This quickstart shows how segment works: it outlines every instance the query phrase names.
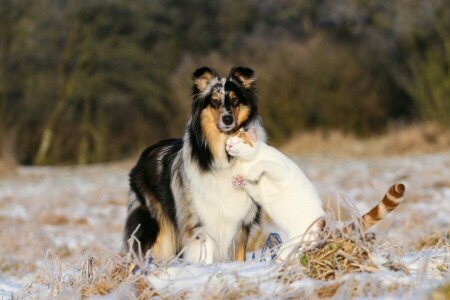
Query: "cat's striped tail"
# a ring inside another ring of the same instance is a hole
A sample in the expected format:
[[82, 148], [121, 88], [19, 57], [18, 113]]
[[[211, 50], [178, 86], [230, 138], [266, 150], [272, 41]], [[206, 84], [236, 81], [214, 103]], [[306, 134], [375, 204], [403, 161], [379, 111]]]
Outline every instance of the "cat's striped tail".
[[380, 203], [374, 207], [368, 212], [362, 216], [363, 225], [365, 230], [371, 227], [386, 216], [389, 213], [393, 210], [402, 202], [404, 198], [405, 188], [404, 184], [398, 183], [399, 184], [392, 185], [389, 189]]
[[[381, 220], [389, 213], [395, 209], [404, 199], [405, 187], [403, 183], [398, 183], [391, 186], [384, 196], [383, 200], [374, 207], [368, 212], [361, 217], [361, 228], [364, 232], [371, 227]], [[343, 229], [343, 233], [348, 233], [356, 229], [356, 226], [354, 222], [352, 222]]]

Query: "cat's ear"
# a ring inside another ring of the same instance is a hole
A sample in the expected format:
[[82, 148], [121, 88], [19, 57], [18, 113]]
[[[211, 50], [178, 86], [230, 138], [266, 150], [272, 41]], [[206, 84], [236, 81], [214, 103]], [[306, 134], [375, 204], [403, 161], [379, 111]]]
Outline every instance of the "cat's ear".
[[231, 69], [229, 77], [235, 80], [239, 83], [246, 89], [254, 89], [255, 85], [256, 79], [254, 75], [254, 71], [252, 69], [245, 67], [239, 66]]
[[251, 141], [255, 143], [257, 142], [257, 131], [255, 126], [250, 126], [247, 132], [247, 134]]
[[193, 81], [193, 85], [192, 90], [194, 94], [200, 93], [204, 91], [212, 79], [217, 76], [216, 72], [211, 68], [205, 66], [198, 69], [193, 73], [192, 77]]

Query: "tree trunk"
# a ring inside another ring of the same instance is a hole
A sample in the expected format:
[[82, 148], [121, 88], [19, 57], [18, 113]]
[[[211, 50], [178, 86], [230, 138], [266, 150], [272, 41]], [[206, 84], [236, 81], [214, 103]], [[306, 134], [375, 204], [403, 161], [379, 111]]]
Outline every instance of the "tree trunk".
[[71, 31], [65, 45], [62, 58], [57, 67], [58, 85], [57, 102], [55, 107], [47, 119], [43, 127], [41, 141], [37, 152], [34, 159], [34, 164], [43, 164], [47, 162], [50, 148], [53, 142], [54, 132], [56, 122], [64, 110], [67, 104], [66, 85], [67, 82], [65, 74], [65, 68], [70, 59], [73, 52], [73, 46], [75, 45], [77, 37], [75, 25], [71, 27]]
[[88, 97], [84, 102], [83, 113], [80, 127], [81, 135], [81, 140], [79, 146], [77, 162], [78, 164], [83, 165], [88, 163], [90, 158], [89, 151], [89, 142], [90, 138], [92, 113], [92, 100]]

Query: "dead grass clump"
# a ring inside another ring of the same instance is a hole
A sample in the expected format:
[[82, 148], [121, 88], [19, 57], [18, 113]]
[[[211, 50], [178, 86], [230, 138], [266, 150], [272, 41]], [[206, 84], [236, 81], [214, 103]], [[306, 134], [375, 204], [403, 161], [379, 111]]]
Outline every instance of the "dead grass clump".
[[[313, 245], [302, 245], [302, 248], [307, 249], [294, 261], [302, 268], [302, 272], [309, 278], [326, 281], [336, 279], [345, 274], [360, 272], [376, 272], [380, 270], [380, 266], [375, 263], [373, 259], [373, 252], [376, 248], [377, 242], [373, 233], [367, 233], [366, 228], [357, 215], [352, 214], [351, 222], [344, 226], [341, 217], [340, 209], [335, 215], [331, 210], [330, 202], [327, 206], [328, 213], [324, 229], [319, 234]], [[396, 271], [402, 271], [407, 273], [407, 268], [400, 264], [389, 261], [381, 267]], [[326, 291], [320, 291], [322, 294]]]
[[429, 297], [427, 298], [430, 300], [446, 300], [450, 299], [450, 282], [439, 287], [430, 293]]
[[[94, 278], [93, 278], [91, 282], [84, 286], [80, 289], [82, 297], [87, 298], [94, 295], [104, 295], [108, 294], [115, 289], [121, 285], [130, 275], [128, 268], [124, 265], [116, 264], [112, 270]], [[93, 276], [88, 273], [88, 277]]]
[[67, 216], [61, 215], [50, 214], [47, 214], [43, 215], [39, 218], [40, 222], [41, 223], [47, 225], [66, 225], [69, 223], [69, 219]]
[[341, 284], [342, 283], [334, 282], [332, 283], [323, 285], [315, 289], [315, 295], [316, 293], [319, 298], [329, 298], [333, 297], [338, 289], [340, 288]]
[[[145, 278], [145, 274], [139, 271], [136, 261], [130, 262], [115, 254], [109, 253], [103, 253], [97, 258], [90, 256], [87, 257], [78, 269], [78, 272], [69, 275], [65, 273], [66, 266], [62, 263], [59, 256], [55, 252], [49, 251], [44, 263], [28, 287], [25, 288], [19, 298], [41, 298], [62, 297], [65, 291], [70, 290], [74, 291], [83, 299], [98, 296], [108, 295], [117, 291], [127, 294], [127, 298], [138, 299], [147, 299], [158, 295], [154, 289]], [[118, 295], [119, 299], [124, 297]]]
[[328, 238], [312, 249], [305, 252], [299, 259], [300, 264], [306, 268], [305, 273], [308, 277], [321, 280], [329, 280], [336, 279], [339, 275], [356, 272], [373, 272], [378, 271], [378, 268], [371, 258], [371, 253], [370, 246], [366, 241], [353, 238], [346, 236], [337, 236], [339, 235]]
[[59, 258], [63, 259], [68, 257], [72, 255], [72, 252], [66, 244], [55, 249], [55, 253]]
[[[283, 264], [282, 269], [283, 269], [281, 279], [285, 281], [290, 282], [308, 277], [313, 279], [325, 281], [338, 279], [343, 275], [351, 273], [364, 272], [376, 272], [382, 269], [386, 269], [408, 273], [407, 268], [399, 263], [393, 262], [388, 259], [388, 262], [382, 266], [377, 265], [373, 259], [373, 252], [379, 246], [373, 233], [367, 233], [367, 227], [363, 224], [362, 220], [351, 201], [345, 200], [343, 204], [338, 206], [336, 211], [333, 210], [332, 200], [331, 197], [325, 207], [327, 212], [327, 216], [322, 230], [318, 235], [312, 244], [303, 243], [301, 247], [304, 251], [294, 259], [295, 255], [289, 259]], [[326, 294], [333, 293], [338, 287], [324, 287], [316, 293]], [[345, 214], [351, 219], [347, 222], [342, 221], [343, 212], [340, 210], [345, 207], [350, 210]]]
[[[337, 211], [333, 210], [332, 200], [331, 197], [325, 207], [327, 212], [327, 216], [324, 223], [324, 228], [317, 234], [316, 241], [312, 244], [303, 244], [302, 248], [307, 249], [293, 262], [301, 267], [303, 272], [306, 276], [314, 279], [327, 281], [335, 279], [344, 274], [359, 272], [373, 272], [378, 271], [378, 266], [372, 261], [372, 248], [374, 247], [375, 235], [370, 233], [366, 233], [363, 225], [354, 205], [350, 201], [346, 200], [337, 207]], [[344, 226], [342, 219], [343, 212], [340, 210], [345, 207], [350, 210], [346, 212], [350, 217], [351, 222]]]
[[4, 276], [8, 275], [9, 276], [15, 276], [19, 277], [24, 275], [25, 274], [36, 272], [37, 268], [37, 265], [33, 262], [27, 261], [22, 259], [18, 259], [2, 257], [0, 259], [0, 273]]
[[[289, 282], [310, 278], [323, 281], [324, 283], [314, 289], [314, 296], [321, 298], [330, 298], [340, 293], [346, 297], [359, 297], [368, 293], [373, 293], [374, 297], [378, 292], [378, 287], [383, 283], [379, 282], [361, 282], [354, 277], [350, 282], [344, 275], [352, 273], [373, 273], [385, 270], [399, 271], [409, 275], [409, 271], [403, 264], [391, 261], [388, 257], [385, 257], [388, 261], [382, 265], [378, 265], [373, 259], [373, 251], [378, 248], [374, 235], [370, 233], [362, 233], [360, 226], [356, 223], [349, 233], [348, 229], [351, 227], [337, 228], [329, 228], [329, 224], [321, 234], [320, 241], [311, 247], [293, 261], [289, 260], [283, 264], [282, 280]], [[388, 288], [394, 291], [400, 288], [393, 282]]]
[[257, 299], [262, 297], [262, 292], [258, 284], [254, 284], [247, 279], [239, 277], [236, 273], [235, 278], [236, 282], [235, 285], [227, 285], [219, 288], [212, 286], [212, 288], [207, 289], [200, 294], [190, 293], [185, 293], [177, 297], [183, 299], [239, 299], [252, 298]]
[[87, 279], [86, 283], [81, 286], [80, 291], [82, 298], [88, 298], [97, 295], [106, 295], [119, 288], [125, 286], [130, 286], [134, 292], [134, 296], [138, 299], [145, 299], [149, 296], [156, 296], [154, 290], [150, 287], [148, 282], [143, 275], [135, 274], [136, 264], [132, 263], [118, 262], [113, 263], [109, 269], [105, 270], [99, 274], [95, 274], [96, 272], [92, 266], [92, 258], [89, 258], [86, 264], [84, 275]]
[[72, 224], [75, 225], [86, 225], [89, 223], [87, 218], [83, 217], [74, 219], [69, 219], [69, 217], [65, 215], [48, 213], [42, 214], [39, 218], [40, 223], [45, 225], [60, 226]]
[[430, 234], [425, 237], [420, 241], [417, 243], [416, 248], [419, 250], [427, 248], [433, 248], [450, 247], [450, 230], [446, 230], [448, 231], [438, 232], [434, 232]]

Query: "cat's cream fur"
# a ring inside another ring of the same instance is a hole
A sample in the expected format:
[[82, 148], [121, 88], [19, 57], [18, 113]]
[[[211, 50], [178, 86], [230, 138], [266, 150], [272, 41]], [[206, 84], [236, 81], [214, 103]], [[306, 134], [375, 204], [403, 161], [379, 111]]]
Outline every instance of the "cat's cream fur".
[[325, 215], [320, 198], [315, 188], [296, 163], [291, 160], [279, 151], [263, 142], [258, 138], [255, 128], [251, 127], [247, 132], [242, 130], [227, 139], [226, 146], [227, 152], [241, 161], [242, 169], [233, 178], [233, 184], [238, 188], [243, 188], [252, 198], [256, 202], [261, 205], [277, 226], [282, 230], [283, 244], [279, 252], [278, 258], [284, 259], [291, 253], [300, 241], [313, 241], [315, 236], [314, 232], [320, 228], [315, 222]]

